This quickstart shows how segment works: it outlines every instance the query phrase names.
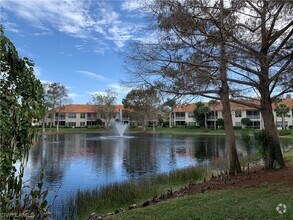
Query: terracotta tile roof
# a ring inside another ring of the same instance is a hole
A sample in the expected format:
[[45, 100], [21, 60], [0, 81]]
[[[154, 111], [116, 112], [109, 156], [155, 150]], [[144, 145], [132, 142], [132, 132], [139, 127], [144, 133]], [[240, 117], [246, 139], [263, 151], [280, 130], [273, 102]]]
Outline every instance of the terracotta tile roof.
[[[196, 104], [194, 103], [190, 104], [188, 104], [176, 107], [173, 111], [174, 112], [191, 112], [196, 108]], [[236, 110], [254, 110], [255, 108], [239, 104], [235, 103], [230, 103], [231, 109], [231, 110], [235, 111]], [[283, 99], [279, 104], [283, 103], [284, 104], [292, 109], [293, 109], [293, 99], [291, 98], [285, 98], [287, 99]], [[219, 101], [219, 105], [217, 105], [214, 107], [210, 106], [211, 110], [215, 109], [217, 111], [222, 111], [222, 105]], [[260, 105], [260, 102], [257, 100], [251, 100], [246, 102], [257, 105]], [[203, 105], [208, 106], [208, 104], [206, 101]], [[273, 102], [272, 107], [275, 108], [275, 104]]]
[[191, 104], [188, 104], [176, 107], [177, 108], [174, 108], [173, 112], [190, 112], [194, 111], [195, 107], [196, 107], [195, 103]]
[[[81, 113], [86, 113], [95, 112], [96, 110], [94, 105], [80, 104], [69, 104], [71, 105], [66, 105], [62, 108], [61, 108], [60, 112], [64, 112]], [[124, 109], [123, 105], [116, 105], [114, 106], [115, 112], [119, 112], [120, 109]], [[56, 108], [57, 111], [60, 108]]]
[[[293, 109], [293, 99], [291, 98], [285, 98], [287, 99], [283, 99], [279, 104], [278, 102], [278, 106], [280, 104], [284, 104], [290, 108], [291, 109]], [[275, 108], [276, 104], [274, 102], [273, 104], [273, 108]]]

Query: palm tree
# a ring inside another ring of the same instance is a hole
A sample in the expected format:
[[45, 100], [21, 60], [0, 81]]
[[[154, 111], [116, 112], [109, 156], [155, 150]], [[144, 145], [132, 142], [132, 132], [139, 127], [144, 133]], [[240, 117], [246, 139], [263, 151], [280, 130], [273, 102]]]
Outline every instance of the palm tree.
[[210, 108], [207, 106], [201, 106], [198, 108], [198, 112], [204, 115], [204, 124], [206, 129], [207, 127], [207, 116], [210, 112]]
[[282, 129], [285, 130], [285, 117], [286, 117], [290, 116], [288, 114], [290, 110], [290, 108], [284, 104], [279, 104], [281, 105], [277, 105], [275, 109], [277, 117], [281, 117], [282, 119]]

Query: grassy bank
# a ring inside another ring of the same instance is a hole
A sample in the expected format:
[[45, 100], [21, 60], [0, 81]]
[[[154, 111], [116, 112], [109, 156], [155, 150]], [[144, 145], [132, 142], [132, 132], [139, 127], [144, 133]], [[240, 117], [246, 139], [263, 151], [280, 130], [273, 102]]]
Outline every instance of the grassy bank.
[[[176, 134], [184, 134], [205, 135], [225, 135], [225, 131], [222, 129], [215, 130], [211, 129], [207, 129], [188, 127], [175, 127], [171, 128], [163, 127], [157, 127], [154, 132], [151, 127], [147, 127], [145, 132], [153, 133], [153, 132], [157, 133]], [[115, 128], [107, 130], [102, 128], [79, 128], [61, 127], [59, 132], [62, 133], [111, 133], [115, 132]], [[124, 133], [138, 133], [143, 132], [142, 128], [138, 127], [136, 128], [127, 128], [126, 132]], [[285, 132], [279, 131], [280, 135], [280, 137], [293, 138], [293, 131], [289, 129], [289, 133], [285, 135], [281, 134]], [[46, 128], [45, 132], [48, 133], [56, 133], [56, 128], [51, 128], [53, 129]], [[242, 129], [236, 129], [234, 130], [236, 135], [240, 135], [243, 131]], [[37, 130], [41, 133], [41, 129]], [[252, 132], [255, 129], [251, 129]]]
[[[293, 189], [288, 187], [282, 186], [282, 188], [275, 186], [269, 186], [265, 187], [236, 189], [229, 189], [209, 192], [204, 194], [198, 194], [191, 196], [185, 197], [181, 199], [168, 201], [142, 209], [137, 209], [125, 212], [111, 217], [110, 219], [160, 219], [217, 219], [293, 219], [293, 207], [292, 203], [293, 199]], [[287, 208], [286, 213], [281, 215], [276, 210], [277, 205], [281, 203], [286, 204]]]
[[[144, 220], [163, 219], [231, 219], [293, 219], [293, 193], [292, 182], [283, 182], [281, 178], [278, 183], [271, 184], [260, 182], [261, 185], [257, 187], [241, 188], [235, 188], [232, 186], [228, 189], [212, 191], [202, 194], [202, 193], [178, 199], [167, 201], [141, 209], [130, 210], [113, 216], [109, 216], [108, 219], [124, 219], [140, 219]], [[293, 151], [289, 151], [283, 155], [290, 165], [290, 169], [292, 169], [293, 157]], [[277, 212], [276, 207], [280, 204], [286, 205], [286, 211], [281, 214]], [[291, 170], [288, 171], [292, 174]]]
[[69, 198], [64, 204], [64, 209], [61, 213], [68, 213], [63, 218], [67, 217], [69, 219], [86, 219], [92, 212], [103, 214], [119, 208], [123, 208], [127, 209], [130, 205], [140, 203], [147, 199], [156, 195], [160, 195], [167, 192], [167, 190], [175, 190], [185, 184], [187, 184], [192, 180], [198, 181], [202, 179], [204, 175], [204, 171], [199, 168], [190, 167], [185, 169], [170, 172], [169, 174], [162, 174], [138, 181], [131, 181], [120, 183], [116, 183], [92, 190], [82, 191], [77, 192], [76, 196]]

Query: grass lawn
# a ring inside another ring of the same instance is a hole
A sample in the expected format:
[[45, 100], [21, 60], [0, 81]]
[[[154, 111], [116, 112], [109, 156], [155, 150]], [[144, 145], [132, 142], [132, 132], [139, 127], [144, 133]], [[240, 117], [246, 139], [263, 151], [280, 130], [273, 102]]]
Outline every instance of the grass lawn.
[[[205, 135], [225, 135], [225, 130], [223, 129], [214, 130], [212, 129], [207, 129], [188, 127], [187, 128], [183, 127], [176, 127], [172, 128], [164, 127], [157, 127], [154, 132], [151, 127], [147, 127], [145, 132], [154, 133], [152, 132], [156, 133], [177, 134], [184, 134]], [[115, 132], [114, 128], [108, 130], [101, 128], [78, 128], [80, 127], [72, 128], [68, 127], [64, 128], [65, 127], [60, 127], [60, 133], [111, 133]], [[136, 133], [143, 132], [143, 130], [140, 126], [136, 128], [127, 128], [125, 132], [126, 134], [129, 133]], [[56, 132], [56, 128], [51, 128], [53, 129], [46, 128], [46, 133], [54, 133]], [[234, 129], [236, 136], [240, 135], [244, 131], [241, 129]], [[293, 138], [293, 132], [292, 130], [291, 134], [285, 135], [279, 137], [289, 138]], [[41, 130], [39, 127], [38, 131], [41, 132]], [[254, 129], [250, 130], [253, 131]]]
[[[183, 198], [168, 200], [147, 207], [130, 210], [112, 216], [108, 216], [107, 219], [161, 219], [214, 219], [293, 219], [293, 150], [285, 153], [284, 157], [288, 161], [287, 168], [280, 170], [273, 170], [263, 175], [263, 177], [259, 179], [259, 185], [247, 187], [241, 186], [241, 180], [239, 186], [232, 186], [225, 189], [208, 191], [205, 193], [199, 193], [183, 197]], [[275, 208], [280, 204], [286, 205], [286, 212], [279, 214]], [[271, 178], [273, 181], [269, 182], [267, 178]]]
[[[268, 186], [266, 187], [235, 189], [229, 189], [209, 192], [202, 194], [198, 194], [180, 199], [163, 202], [159, 204], [150, 206], [146, 208], [127, 211], [111, 217], [110, 219], [148, 219], [152, 220], [157, 219], [214, 219], [293, 219], [293, 189], [283, 186], [281, 188], [276, 186]], [[287, 205], [286, 213], [281, 215], [276, 210], [277, 205], [281, 203]]]

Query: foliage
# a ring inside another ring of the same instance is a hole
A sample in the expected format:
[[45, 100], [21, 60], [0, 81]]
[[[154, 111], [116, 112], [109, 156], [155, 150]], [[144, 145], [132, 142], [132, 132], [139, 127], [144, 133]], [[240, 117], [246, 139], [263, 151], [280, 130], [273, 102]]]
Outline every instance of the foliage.
[[114, 107], [117, 94], [113, 91], [109, 89], [105, 91], [105, 94], [97, 94], [92, 96], [92, 104], [95, 106], [94, 109], [98, 114], [99, 116], [105, 120], [105, 128], [107, 129], [110, 127], [111, 119], [115, 117], [116, 115], [115, 109]]
[[241, 124], [245, 127], [249, 126], [251, 122], [252, 121], [248, 118], [242, 118], [241, 120]]
[[[188, 183], [192, 180], [197, 181], [203, 178], [204, 174], [204, 171], [198, 168], [193, 167], [189, 167], [181, 170], [172, 171], [167, 174], [163, 174], [157, 175], [147, 178], [119, 183], [115, 183], [92, 190], [78, 191], [76, 196], [69, 198], [64, 205], [66, 210], [65, 213], [78, 213], [79, 219], [86, 219], [92, 212], [100, 213], [113, 211], [113, 208], [118, 208], [128, 206], [135, 203], [142, 202], [143, 199], [146, 199], [155, 195], [161, 195], [166, 191], [171, 189]], [[77, 216], [63, 216], [64, 220], [66, 217], [72, 219]]]
[[293, 150], [289, 150], [291, 151], [288, 151], [284, 153], [284, 158], [285, 156], [286, 160], [291, 161], [293, 161]]
[[197, 102], [196, 105], [196, 107], [193, 112], [194, 113], [194, 117], [199, 126], [202, 127], [207, 128], [207, 116], [210, 112], [210, 108], [207, 106], [206, 106], [201, 102]]
[[219, 118], [218, 120], [217, 118], [217, 123], [220, 128], [224, 128], [225, 124], [224, 123], [224, 119], [223, 118]]
[[[194, 96], [198, 95], [212, 99], [221, 100], [226, 126], [227, 134], [232, 143], [233, 133], [231, 129], [229, 102], [241, 104], [260, 110], [263, 116], [265, 127], [272, 141], [268, 143], [268, 151], [270, 158], [284, 166], [280, 145], [274, 124], [273, 113], [271, 108], [272, 100], [282, 95], [293, 91], [292, 58], [292, 16], [292, 1], [276, 1], [258, 0], [228, 1], [221, 0], [213, 1], [198, 0], [188, 1], [159, 1], [152, 1], [149, 12], [154, 19], [153, 26], [160, 31], [157, 42], [151, 41], [135, 42], [131, 47], [131, 53], [126, 54], [128, 72], [132, 72], [136, 82], [147, 84], [160, 87], [161, 91], [178, 96]], [[260, 95], [260, 102], [250, 103], [246, 102], [254, 92]]]
[[47, 214], [47, 206], [46, 199], [47, 191], [41, 192], [42, 188], [42, 178], [36, 189], [32, 189], [29, 194], [24, 195], [24, 185], [22, 180], [24, 169], [24, 164], [28, 156], [29, 151], [35, 131], [32, 125], [32, 119], [40, 120], [44, 113], [44, 92], [41, 82], [34, 77], [34, 65], [32, 61], [27, 58], [20, 58], [13, 44], [5, 35], [1, 25], [1, 59], [0, 92], [0, 98], [1, 102], [0, 109], [0, 182], [0, 189], [1, 193], [0, 197], [1, 211], [2, 215], [10, 219], [13, 218], [25, 217], [31, 215], [35, 218], [39, 218]]
[[96, 124], [101, 126], [102, 124], [103, 126], [103, 122], [102, 119], [98, 118], [97, 120], [96, 118]]
[[46, 100], [46, 104], [48, 108], [51, 115], [51, 121], [50, 128], [51, 128], [54, 121], [54, 126], [55, 124], [55, 117], [57, 112], [57, 132], [59, 132], [59, 115], [65, 104], [69, 104], [71, 101], [71, 100], [68, 95], [68, 92], [65, 86], [60, 84], [60, 83], [53, 82], [53, 83], [47, 85], [48, 87], [47, 91], [46, 89], [46, 94], [45, 98]]
[[288, 113], [290, 112], [290, 107], [289, 107], [282, 103], [282, 104], [277, 105], [275, 109], [274, 109], [276, 113], [277, 117], [281, 117], [282, 119], [282, 129], [285, 130], [285, 117], [289, 117]]
[[280, 136], [282, 136], [291, 135], [292, 133], [292, 131], [288, 130], [282, 130], [278, 132]]
[[153, 120], [151, 121], [157, 120], [157, 115], [158, 111], [160, 108], [160, 98], [157, 92], [154, 88], [148, 87], [142, 87], [138, 89], [131, 90], [123, 100], [122, 102], [124, 106], [124, 108], [133, 110], [131, 116], [138, 120], [142, 120], [144, 129], [147, 125], [147, 120]]
[[262, 158], [265, 159], [266, 157], [266, 149], [268, 138], [267, 132], [265, 130], [261, 130], [259, 131], [255, 130], [254, 133], [254, 138], [256, 143], [256, 147]]

